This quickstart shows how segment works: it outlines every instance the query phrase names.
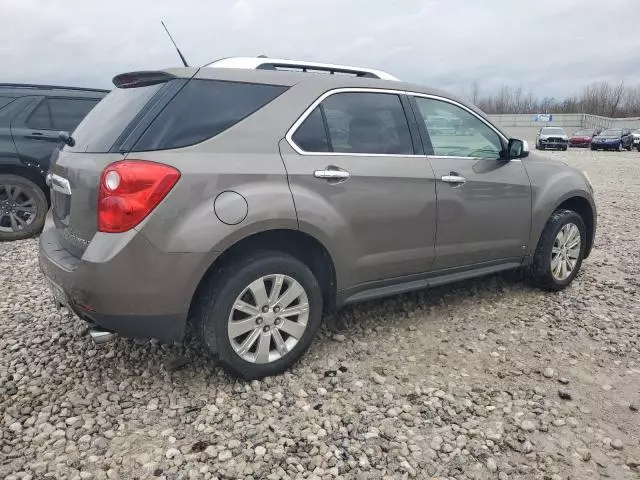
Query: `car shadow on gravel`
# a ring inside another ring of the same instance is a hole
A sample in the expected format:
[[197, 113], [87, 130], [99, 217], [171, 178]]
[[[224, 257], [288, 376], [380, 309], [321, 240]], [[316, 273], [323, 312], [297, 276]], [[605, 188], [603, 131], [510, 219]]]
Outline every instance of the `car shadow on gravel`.
[[[321, 356], [328, 349], [331, 338], [340, 334], [358, 335], [369, 329], [393, 327], [408, 322], [414, 325], [425, 320], [421, 318], [426, 312], [437, 315], [446, 314], [447, 308], [457, 305], [470, 298], [481, 300], [498, 301], [511, 291], [535, 295], [538, 290], [530, 287], [523, 281], [523, 273], [515, 270], [437, 287], [347, 306], [323, 319], [323, 324], [311, 348], [314, 353]], [[155, 341], [127, 339], [120, 339], [106, 346], [97, 348], [96, 357], [104, 357], [97, 361], [107, 368], [114, 363], [113, 357], [120, 357], [119, 370], [131, 368], [130, 373], [148, 375], [169, 375], [175, 383], [180, 377], [191, 378], [195, 376], [208, 378], [215, 377], [226, 378], [231, 381], [236, 380], [225, 375], [215, 361], [200, 344], [190, 324], [183, 343], [175, 344], [159, 344]], [[308, 356], [303, 358], [293, 371], [301, 365], [314, 369], [310, 362], [315, 361]]]

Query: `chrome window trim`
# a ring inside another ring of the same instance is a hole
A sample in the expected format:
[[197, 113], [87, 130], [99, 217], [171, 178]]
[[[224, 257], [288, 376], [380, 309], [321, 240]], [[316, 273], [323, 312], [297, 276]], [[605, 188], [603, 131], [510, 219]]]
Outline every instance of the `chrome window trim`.
[[477, 118], [497, 134], [504, 142], [508, 143], [508, 139], [494, 126], [475, 112], [457, 101], [436, 95], [426, 94], [411, 91], [375, 88], [351, 87], [346, 87], [328, 90], [319, 97], [303, 112], [286, 133], [285, 138], [288, 143], [299, 155], [306, 156], [347, 156], [356, 157], [360, 156], [373, 157], [428, 158], [442, 157], [443, 158], [454, 158], [477, 159], [482, 157], [455, 157], [423, 155], [412, 154], [408, 155], [396, 154], [378, 154], [356, 153], [330, 152], [308, 152], [303, 150], [294, 142], [292, 138], [298, 128], [318, 105], [328, 97], [340, 93], [374, 93], [393, 94], [399, 96], [403, 95], [419, 97], [443, 101], [459, 107], [465, 110]]
[[330, 96], [340, 93], [376, 93], [393, 94], [399, 97], [405, 93], [401, 90], [355, 87], [345, 87], [330, 90], [324, 93], [313, 102], [301, 115], [287, 132], [285, 139], [294, 150], [299, 154], [305, 156], [337, 156], [360, 157], [383, 157], [406, 158], [426, 158], [426, 155], [408, 154], [384, 154], [362, 153], [328, 152], [308, 152], [303, 150], [293, 141], [292, 137], [297, 129], [320, 103]]
[[[455, 156], [437, 155], [427, 155], [427, 158], [437, 160], [445, 160], [449, 159], [462, 160], [472, 160], [476, 161], [481, 160], [494, 161], [498, 161], [502, 159], [497, 158], [497, 159], [482, 157]], [[521, 159], [509, 159], [508, 161], [504, 160], [505, 163], [510, 162], [521, 162]]]

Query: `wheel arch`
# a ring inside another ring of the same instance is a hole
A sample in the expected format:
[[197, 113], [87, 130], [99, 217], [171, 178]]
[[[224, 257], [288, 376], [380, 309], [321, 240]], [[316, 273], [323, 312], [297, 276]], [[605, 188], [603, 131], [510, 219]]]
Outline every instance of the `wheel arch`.
[[584, 222], [587, 230], [587, 234], [585, 252], [584, 258], [586, 258], [590, 255], [593, 245], [595, 229], [595, 219], [594, 210], [590, 202], [585, 198], [581, 196], [573, 196], [560, 203], [554, 210], [554, 211], [558, 209], [565, 209], [574, 211], [580, 215]]
[[231, 264], [236, 259], [240, 258], [250, 252], [258, 250], [272, 250], [291, 255], [309, 267], [320, 284], [323, 295], [324, 312], [330, 312], [335, 308], [337, 291], [336, 275], [334, 261], [325, 246], [314, 237], [299, 230], [287, 229], [274, 229], [255, 233], [241, 239], [234, 243], [218, 254], [199, 281], [191, 299], [189, 314], [190, 319], [198, 300], [206, 287], [212, 280], [219, 269]]
[[536, 249], [548, 221], [556, 210], [561, 209], [566, 209], [574, 211], [580, 215], [584, 222], [587, 230], [587, 235], [585, 253], [584, 258], [587, 258], [591, 252], [593, 245], [596, 226], [596, 213], [595, 206], [582, 194], [578, 192], [573, 192], [565, 196], [545, 210], [542, 217], [535, 213], [533, 215], [539, 219], [534, 226], [534, 235], [535, 241], [532, 245], [533, 251]]

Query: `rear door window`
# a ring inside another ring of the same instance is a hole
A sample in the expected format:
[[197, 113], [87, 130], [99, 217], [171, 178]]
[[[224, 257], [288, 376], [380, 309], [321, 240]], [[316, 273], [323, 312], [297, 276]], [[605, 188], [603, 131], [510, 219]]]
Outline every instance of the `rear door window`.
[[78, 125], [94, 106], [98, 103], [99, 99], [88, 99], [54, 98], [48, 98], [47, 100], [55, 129], [69, 132], [73, 132]]
[[12, 102], [14, 99], [14, 97], [0, 97], [0, 109]]
[[43, 99], [40, 103], [29, 116], [26, 123], [29, 128], [45, 130], [57, 130], [73, 132], [79, 123], [94, 106], [98, 103], [99, 99], [78, 99], [49, 97]]
[[215, 136], [226, 130], [263, 107], [288, 89], [282, 86], [225, 81], [196, 79], [190, 81], [162, 111], [135, 145], [132, 151], [163, 150], [184, 147], [198, 143]]
[[399, 96], [395, 94], [358, 92], [345, 92], [331, 95], [322, 102], [322, 108], [325, 114], [332, 151], [341, 153], [364, 154], [409, 155], [414, 154], [410, 131], [402, 104]]
[[30, 128], [38, 130], [54, 130], [53, 122], [49, 105], [45, 97], [40, 103], [32, 112], [29, 116], [26, 121], [26, 125]]

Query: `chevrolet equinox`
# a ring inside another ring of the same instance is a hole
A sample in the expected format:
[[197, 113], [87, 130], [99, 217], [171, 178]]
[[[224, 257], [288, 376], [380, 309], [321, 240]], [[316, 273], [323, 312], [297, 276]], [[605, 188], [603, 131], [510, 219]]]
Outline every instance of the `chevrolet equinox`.
[[[581, 171], [529, 151], [526, 142], [510, 137], [473, 106], [446, 93], [406, 83], [375, 69], [264, 59], [226, 59], [204, 67], [127, 73], [114, 77], [115, 88], [84, 119], [65, 146], [54, 153], [47, 179], [53, 200], [40, 240], [40, 264], [57, 301], [88, 322], [93, 338], [115, 335], [181, 341], [189, 319], [207, 351], [228, 371], [245, 378], [258, 378], [282, 372], [299, 359], [313, 340], [325, 313], [343, 305], [516, 268], [524, 268], [533, 284], [553, 292], [570, 285], [592, 248], [597, 217], [590, 182]], [[459, 128], [441, 129], [442, 120]]]

